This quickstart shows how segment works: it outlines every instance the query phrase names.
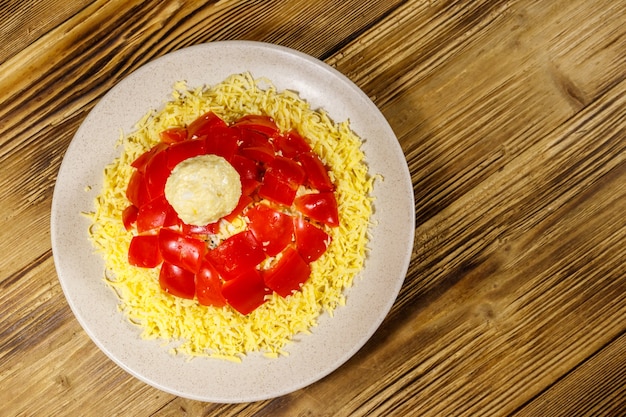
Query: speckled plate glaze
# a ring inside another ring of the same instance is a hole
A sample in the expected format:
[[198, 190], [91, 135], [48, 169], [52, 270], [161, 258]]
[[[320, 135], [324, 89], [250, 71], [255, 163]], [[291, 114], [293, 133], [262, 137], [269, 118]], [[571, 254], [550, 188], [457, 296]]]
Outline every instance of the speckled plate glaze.
[[[69, 305], [83, 328], [100, 349], [121, 367], [144, 382], [169, 393], [196, 400], [229, 403], [256, 401], [280, 396], [304, 387], [326, 376], [351, 358], [370, 338], [381, 324], [395, 300], [406, 275], [413, 245], [415, 216], [412, 184], [404, 155], [392, 130], [379, 110], [359, 88], [347, 78], [323, 62], [291, 49], [263, 43], [243, 41], [225, 41], [198, 45], [180, 50], [157, 59], [134, 72], [107, 93], [86, 118], [70, 144], [59, 171], [53, 197], [51, 221], [52, 248], [58, 276]], [[101, 191], [104, 167], [120, 155], [121, 149], [115, 146], [121, 131], [128, 133], [148, 110], [161, 107], [170, 96], [175, 81], [186, 80], [190, 87], [217, 84], [232, 74], [248, 71], [256, 78], [267, 77], [279, 90], [288, 89], [296, 91], [315, 108], [324, 108], [335, 121], [349, 120], [353, 129], [364, 141], [363, 147], [371, 174], [380, 174], [385, 180], [375, 182], [374, 225], [371, 229], [370, 253], [363, 270], [347, 293], [347, 305], [336, 310], [333, 318], [324, 313], [310, 335], [297, 336], [287, 349], [291, 355], [269, 360], [260, 354], [250, 354], [240, 363], [204, 358], [192, 359], [170, 355], [160, 342], [140, 339], [140, 329], [128, 322], [117, 309], [118, 299], [103, 281], [104, 262], [94, 251], [88, 239], [89, 220], [79, 213], [93, 210], [94, 197]]]

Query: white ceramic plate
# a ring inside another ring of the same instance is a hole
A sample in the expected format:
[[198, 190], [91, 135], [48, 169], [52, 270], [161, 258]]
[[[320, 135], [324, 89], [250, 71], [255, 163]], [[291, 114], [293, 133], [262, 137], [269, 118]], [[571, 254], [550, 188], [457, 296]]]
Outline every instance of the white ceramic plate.
[[[68, 302], [80, 324], [100, 349], [122, 368], [141, 380], [166, 392], [196, 400], [230, 403], [256, 401], [284, 395], [313, 383], [338, 368], [361, 348], [378, 328], [393, 304], [404, 280], [412, 251], [414, 231], [414, 200], [411, 181], [404, 155], [392, 130], [379, 110], [359, 88], [339, 72], [320, 61], [291, 49], [263, 43], [243, 41], [228, 41], [196, 45], [161, 57], [134, 72], [107, 93], [86, 118], [70, 144], [59, 171], [52, 203], [51, 228], [53, 255], [59, 279]], [[376, 183], [374, 193], [376, 226], [371, 229], [370, 254], [363, 270], [347, 293], [347, 305], [337, 309], [333, 318], [323, 314], [312, 334], [298, 337], [298, 342], [288, 345], [289, 356], [271, 360], [255, 354], [249, 355], [240, 364], [214, 359], [197, 358], [190, 361], [183, 357], [171, 356], [159, 341], [148, 341], [140, 339], [140, 329], [130, 324], [117, 309], [117, 300], [112, 290], [103, 283], [104, 262], [93, 251], [87, 232], [89, 221], [79, 213], [93, 210], [93, 199], [101, 191], [104, 167], [120, 155], [121, 149], [115, 146], [121, 130], [127, 134], [148, 110], [161, 107], [170, 97], [174, 82], [185, 79], [191, 87], [218, 84], [232, 74], [247, 71], [257, 78], [267, 76], [279, 90], [288, 89], [296, 91], [315, 108], [324, 108], [336, 122], [349, 120], [353, 129], [364, 141], [363, 147], [371, 174], [381, 174], [385, 179]]]

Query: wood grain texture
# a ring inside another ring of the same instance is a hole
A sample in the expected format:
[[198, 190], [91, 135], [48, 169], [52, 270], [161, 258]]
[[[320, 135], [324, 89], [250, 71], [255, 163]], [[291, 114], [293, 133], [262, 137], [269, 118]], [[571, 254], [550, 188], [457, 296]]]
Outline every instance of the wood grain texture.
[[[626, 396], [623, 391], [623, 382], [625, 378], [626, 346], [623, 333], [619, 338], [613, 341], [591, 358], [569, 372], [548, 390], [519, 411], [516, 416], [553, 415], [620, 415], [626, 408]], [[621, 389], [614, 388], [621, 385]]]
[[20, 0], [9, 0], [0, 4], [0, 11], [3, 21], [0, 33], [0, 42], [3, 46], [0, 52], [0, 63], [8, 59], [18, 52], [26, 48], [34, 41], [62, 22], [70, 18], [89, 2], [85, 1], [60, 2], [56, 1]]
[[[396, 416], [511, 415], [521, 416], [622, 415], [626, 409], [626, 170], [626, 3], [617, 1], [473, 1], [429, 0], [356, 2], [126, 1], [0, 2], [0, 64], [0, 254], [0, 415], [45, 415]], [[372, 339], [340, 369], [311, 386], [277, 399], [247, 404], [208, 404], [169, 395], [132, 378], [97, 349], [72, 315], [57, 280], [50, 249], [49, 214], [56, 173], [74, 132], [101, 96], [125, 76], [152, 59], [185, 46], [222, 39], [254, 39], [289, 46], [326, 61], [358, 84], [380, 108], [398, 137], [410, 169], [416, 200], [416, 239], [408, 274], [395, 306]]]

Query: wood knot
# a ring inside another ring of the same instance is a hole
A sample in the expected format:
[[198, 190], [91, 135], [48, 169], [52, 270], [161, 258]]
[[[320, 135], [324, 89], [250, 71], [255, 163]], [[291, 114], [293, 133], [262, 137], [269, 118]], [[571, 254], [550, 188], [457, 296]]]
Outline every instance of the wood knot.
[[69, 377], [66, 375], [60, 374], [62, 375], [58, 375], [55, 379], [55, 382], [60, 385], [63, 389], [69, 389], [71, 385], [70, 382]]
[[575, 109], [580, 109], [586, 106], [590, 100], [582, 89], [576, 85], [574, 81], [569, 77], [556, 65], [551, 65], [550, 74], [556, 86], [559, 91]]

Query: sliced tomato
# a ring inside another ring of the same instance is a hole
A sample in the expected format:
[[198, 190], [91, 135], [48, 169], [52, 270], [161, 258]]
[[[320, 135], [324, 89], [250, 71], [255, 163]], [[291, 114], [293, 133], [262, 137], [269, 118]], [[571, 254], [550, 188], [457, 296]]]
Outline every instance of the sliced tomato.
[[177, 126], [179, 127], [175, 127], [169, 128], [159, 133], [159, 137], [163, 143], [170, 144], [174, 143], [181, 142], [187, 139], [188, 135], [187, 129], [183, 127]]
[[248, 227], [265, 251], [268, 256], [274, 256], [281, 252], [293, 240], [294, 226], [291, 216], [276, 210], [264, 204], [258, 204], [244, 212], [249, 221]]
[[242, 155], [264, 164], [270, 163], [274, 159], [275, 155], [274, 151], [264, 147], [248, 147], [240, 150], [241, 154]]
[[189, 299], [193, 299], [195, 292], [195, 274], [168, 262], [163, 262], [159, 276], [159, 283], [162, 290], [178, 297]]
[[246, 115], [237, 120], [232, 126], [233, 126], [246, 130], [258, 132], [263, 134], [269, 137], [271, 137], [279, 133], [280, 130], [272, 118], [268, 116], [260, 115]]
[[283, 180], [289, 183], [293, 189], [297, 189], [299, 186], [304, 184], [306, 178], [306, 174], [304, 168], [294, 160], [280, 156], [276, 156], [269, 164], [266, 173], [271, 171]]
[[141, 206], [150, 200], [146, 184], [145, 178], [143, 173], [137, 170], [132, 174], [127, 187], [126, 192], [126, 196], [131, 203], [139, 208]]
[[265, 254], [261, 245], [250, 231], [243, 231], [228, 238], [213, 250], [209, 251], [207, 255], [209, 259], [220, 273], [223, 279], [228, 280], [233, 279], [244, 272], [254, 268], [265, 259]]
[[169, 149], [164, 149], [152, 157], [145, 167], [145, 172], [146, 188], [151, 199], [154, 199], [163, 195], [166, 182], [171, 172], [171, 169], [167, 167]]
[[138, 211], [138, 207], [134, 205], [130, 205], [124, 209], [122, 213], [122, 218], [123, 224], [126, 230], [130, 230], [135, 222], [137, 221]]
[[159, 249], [164, 261], [182, 268], [190, 272], [195, 273], [199, 270], [202, 260], [206, 251], [206, 245], [204, 241], [188, 236], [174, 230], [166, 228], [162, 228], [159, 232]]
[[205, 139], [205, 150], [206, 154], [212, 154], [220, 156], [224, 158], [228, 161], [231, 161], [238, 148], [239, 132], [235, 129], [224, 126], [224, 127], [214, 127], [211, 132], [205, 136], [200, 137]]
[[258, 270], [254, 269], [249, 269], [234, 279], [224, 282], [222, 289], [222, 293], [229, 305], [242, 314], [246, 315], [253, 311], [266, 301], [266, 296], [272, 294], [266, 287], [262, 276]]
[[211, 223], [207, 225], [201, 226], [195, 225], [191, 225], [181, 222], [181, 227], [183, 234], [190, 236], [197, 235], [202, 235], [217, 234], [219, 231], [219, 221], [217, 222]]
[[299, 133], [293, 130], [286, 134], [278, 136], [273, 140], [273, 144], [277, 153], [280, 152], [281, 155], [288, 158], [295, 158], [299, 155], [311, 151], [311, 147], [303, 137]]
[[240, 133], [239, 140], [239, 145], [241, 149], [253, 147], [259, 147], [266, 148], [274, 154], [274, 149], [269, 137], [267, 135], [257, 131], [245, 129], [237, 129]]
[[242, 193], [243, 195], [251, 197], [257, 192], [261, 184], [261, 182], [255, 180], [245, 179], [241, 179]]
[[261, 197], [266, 198], [274, 202], [288, 206], [292, 204], [296, 195], [298, 187], [304, 183], [306, 175], [303, 168], [296, 162], [285, 157], [277, 156], [269, 163], [258, 192]]
[[257, 162], [268, 163], [274, 159], [275, 153], [273, 146], [269, 140], [268, 136], [265, 135], [256, 131], [246, 130], [241, 130], [239, 149], [240, 154]]
[[167, 169], [171, 172], [172, 169], [181, 162], [189, 158], [201, 155], [206, 154], [206, 142], [202, 139], [192, 139], [170, 145], [166, 164]]
[[183, 222], [178, 216], [178, 215], [174, 209], [169, 203], [163, 195], [161, 198], [163, 200], [166, 207], [166, 217], [164, 223], [162, 227], [167, 227], [178, 226], [182, 228]]
[[226, 221], [231, 222], [238, 216], [242, 213], [244, 209], [250, 205], [253, 201], [252, 197], [245, 193], [242, 193], [237, 205], [233, 211], [227, 215], [223, 217]]
[[242, 155], [237, 154], [232, 157], [231, 164], [239, 174], [241, 179], [260, 181], [261, 177], [259, 167], [255, 161]]
[[214, 128], [222, 128], [227, 126], [225, 122], [218, 116], [214, 112], [210, 111], [200, 116], [189, 124], [187, 128], [188, 133], [188, 137], [191, 139], [197, 138], [201, 136], [208, 135], [212, 132]]
[[159, 265], [162, 261], [162, 257], [159, 250], [158, 237], [156, 234], [147, 234], [145, 235], [140, 235], [134, 236], [131, 240], [128, 253], [128, 260], [131, 265], [146, 268], [153, 268]]
[[137, 231], [141, 233], [161, 227], [165, 225], [168, 217], [168, 213], [171, 207], [165, 198], [166, 197], [160, 196], [141, 206], [137, 212]]
[[261, 170], [255, 161], [240, 154], [235, 154], [230, 162], [231, 164], [239, 174], [242, 186], [242, 194], [244, 195], [251, 196], [257, 190], [261, 183]]
[[306, 216], [312, 219], [332, 227], [336, 227], [339, 226], [339, 219], [337, 203], [334, 193], [330, 192], [323, 192], [319, 193], [305, 194], [295, 199], [294, 202], [296, 209]]
[[286, 206], [291, 206], [297, 193], [297, 187], [295, 187], [286, 180], [281, 177], [277, 172], [268, 170], [263, 177], [263, 181], [258, 191], [259, 196], [260, 196], [276, 203], [285, 205]]
[[289, 247], [284, 250], [280, 259], [266, 271], [264, 271], [264, 282], [268, 287], [283, 297], [287, 297], [296, 291], [299, 291], [302, 286], [309, 278], [311, 271], [309, 264], [305, 261], [293, 247]]
[[330, 178], [326, 167], [320, 159], [318, 155], [311, 152], [299, 154], [298, 159], [306, 173], [307, 178], [306, 182], [309, 187], [321, 191], [334, 191], [335, 187]]
[[131, 163], [131, 166], [135, 168], [142, 173], [145, 172], [145, 168], [150, 161], [155, 155], [168, 148], [168, 144], [166, 143], [160, 142], [154, 146], [150, 149], [141, 155]]
[[222, 293], [222, 283], [219, 273], [211, 263], [205, 258], [202, 262], [198, 271], [195, 276], [195, 289], [198, 302], [203, 305], [219, 307], [226, 305], [226, 301]]
[[295, 234], [296, 247], [299, 253], [305, 261], [305, 262], [310, 263], [318, 259], [324, 254], [330, 242], [331, 238], [325, 231], [307, 221], [303, 217], [299, 216], [293, 218], [293, 223]]

